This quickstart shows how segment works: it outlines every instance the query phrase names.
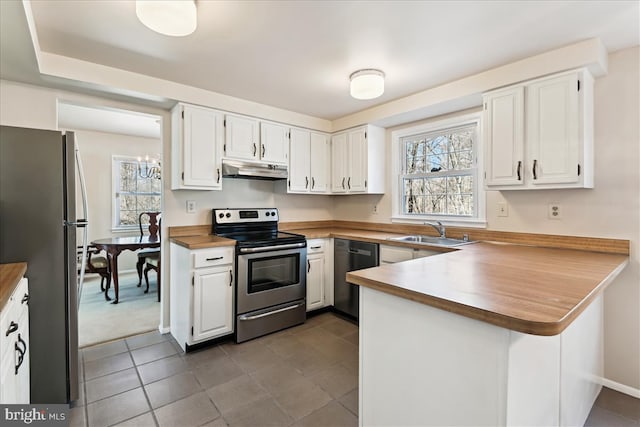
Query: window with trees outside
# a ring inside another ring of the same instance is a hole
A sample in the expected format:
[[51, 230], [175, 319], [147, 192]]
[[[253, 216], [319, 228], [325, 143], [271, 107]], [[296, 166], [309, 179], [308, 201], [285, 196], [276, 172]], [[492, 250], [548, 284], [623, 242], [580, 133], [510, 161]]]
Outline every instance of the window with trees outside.
[[475, 117], [471, 120], [449, 120], [440, 124], [436, 123], [406, 131], [397, 138], [399, 153], [397, 164], [398, 182], [395, 196], [397, 205], [394, 214], [406, 218], [427, 219], [476, 220], [479, 212], [478, 177], [478, 151], [479, 119]]
[[114, 215], [114, 228], [133, 228], [138, 227], [138, 220], [140, 212], [153, 212], [161, 210], [161, 180], [159, 174], [154, 175], [150, 177], [144, 177], [139, 172], [139, 163], [137, 159], [126, 157], [113, 157]]

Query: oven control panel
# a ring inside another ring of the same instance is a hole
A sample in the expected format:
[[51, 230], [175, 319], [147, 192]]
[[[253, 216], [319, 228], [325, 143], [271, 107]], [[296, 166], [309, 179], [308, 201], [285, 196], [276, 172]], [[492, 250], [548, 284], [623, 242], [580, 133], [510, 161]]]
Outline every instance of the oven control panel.
[[279, 217], [277, 208], [262, 208], [258, 209], [212, 209], [212, 217], [214, 222], [220, 224], [248, 223], [255, 222], [277, 222]]

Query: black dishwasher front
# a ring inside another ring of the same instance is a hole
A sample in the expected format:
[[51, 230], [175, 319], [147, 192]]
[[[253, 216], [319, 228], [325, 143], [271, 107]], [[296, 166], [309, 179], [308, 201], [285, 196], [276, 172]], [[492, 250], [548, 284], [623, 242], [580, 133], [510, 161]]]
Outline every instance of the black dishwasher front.
[[334, 308], [338, 311], [342, 313], [358, 319], [359, 315], [359, 287], [346, 282], [346, 272], [379, 266], [379, 244], [341, 239], [334, 239]]

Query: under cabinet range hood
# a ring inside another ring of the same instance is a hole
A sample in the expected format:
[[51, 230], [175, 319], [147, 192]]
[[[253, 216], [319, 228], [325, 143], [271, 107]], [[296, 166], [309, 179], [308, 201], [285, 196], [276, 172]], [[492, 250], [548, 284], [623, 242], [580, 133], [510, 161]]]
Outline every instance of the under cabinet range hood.
[[287, 179], [288, 175], [287, 166], [248, 161], [244, 160], [228, 159], [223, 159], [222, 164], [222, 173], [223, 177], [236, 178], [255, 179], [270, 180]]

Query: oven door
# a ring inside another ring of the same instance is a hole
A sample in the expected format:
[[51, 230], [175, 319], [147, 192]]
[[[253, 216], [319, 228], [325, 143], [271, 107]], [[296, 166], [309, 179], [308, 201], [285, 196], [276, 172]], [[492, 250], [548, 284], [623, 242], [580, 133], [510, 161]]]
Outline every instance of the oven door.
[[243, 254], [239, 254], [237, 260], [237, 313], [240, 314], [306, 298], [306, 248], [301, 248], [269, 251]]

